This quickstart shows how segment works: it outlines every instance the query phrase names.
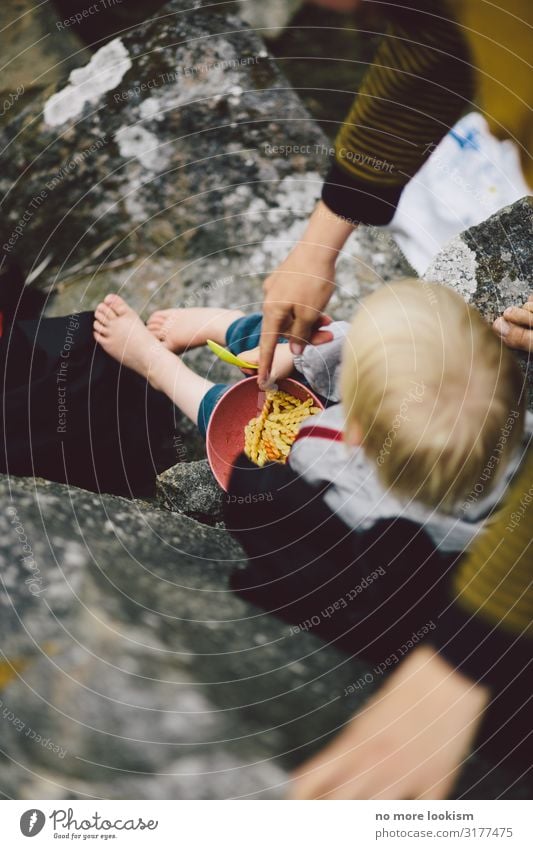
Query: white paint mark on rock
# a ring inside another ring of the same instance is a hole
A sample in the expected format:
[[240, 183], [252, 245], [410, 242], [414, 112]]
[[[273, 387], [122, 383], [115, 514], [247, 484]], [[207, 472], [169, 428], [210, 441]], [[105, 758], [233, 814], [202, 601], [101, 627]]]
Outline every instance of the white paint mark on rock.
[[150, 132], [140, 125], [135, 125], [131, 126], [123, 126], [116, 132], [115, 138], [122, 156], [127, 159], [136, 158], [145, 169], [153, 171], [159, 171], [163, 170], [167, 163], [168, 157], [162, 154], [160, 147], [160, 143], [156, 135]]
[[477, 268], [477, 261], [475, 252], [458, 236], [450, 241], [439, 253], [434, 259], [423, 276], [428, 281], [446, 284], [455, 289], [469, 303], [476, 290], [477, 284], [476, 276]]
[[58, 126], [80, 115], [85, 104], [96, 104], [103, 94], [116, 88], [126, 73], [132, 66], [130, 57], [121, 39], [116, 38], [98, 50], [87, 65], [73, 70], [69, 77], [69, 85], [49, 98], [44, 107], [44, 120], [50, 126]]

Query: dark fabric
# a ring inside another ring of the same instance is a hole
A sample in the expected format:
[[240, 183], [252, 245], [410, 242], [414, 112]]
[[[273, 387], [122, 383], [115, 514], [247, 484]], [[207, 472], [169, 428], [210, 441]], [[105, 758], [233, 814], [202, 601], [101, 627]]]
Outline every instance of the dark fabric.
[[500, 627], [492, 626], [480, 617], [468, 612], [456, 599], [450, 584], [445, 600], [445, 607], [439, 619], [439, 625], [433, 638], [433, 645], [447, 661], [470, 679], [483, 683], [490, 688], [491, 702], [478, 735], [476, 746], [480, 751], [496, 749], [504, 759], [529, 761], [533, 742], [533, 640], [515, 635]]
[[111, 38], [122, 35], [130, 29], [152, 16], [165, 4], [166, 0], [100, 0], [89, 2], [85, 0], [53, 0], [58, 13], [57, 30], [71, 29], [89, 46], [96, 49]]
[[[238, 318], [231, 324], [226, 333], [226, 345], [231, 352], [235, 355], [239, 355], [244, 351], [253, 349], [259, 345], [263, 318], [262, 313], [257, 312], [244, 316]], [[280, 339], [279, 341], [288, 341]]]
[[201, 400], [198, 411], [197, 422], [197, 426], [201, 436], [205, 439], [210, 418], [216, 405], [220, 399], [230, 387], [230, 384], [214, 384], [205, 394]]
[[93, 313], [83, 313], [75, 316], [16, 322], [6, 329], [0, 343], [0, 361], [3, 397], [1, 428], [0, 471], [16, 475], [33, 475], [93, 490], [121, 494], [147, 494], [154, 489], [156, 473], [173, 462], [172, 447], [175, 407], [165, 396], [152, 390], [145, 380], [109, 357], [94, 341], [92, 329]]
[[24, 275], [19, 265], [0, 248], [0, 311], [3, 317], [3, 327], [7, 328], [15, 318], [19, 319], [29, 319], [38, 317], [42, 312], [47, 296], [35, 288], [25, 285]]
[[379, 523], [367, 533], [354, 533], [325, 504], [321, 492], [311, 487], [286, 465], [270, 464], [259, 470], [242, 454], [238, 459], [225, 501], [225, 518], [229, 528], [243, 546], [249, 558], [248, 567], [232, 574], [231, 585], [243, 597], [297, 627], [309, 630], [353, 655], [360, 655], [377, 663], [384, 663], [423, 627], [431, 634], [436, 625], [440, 589], [452, 560], [438, 555], [428, 537], [418, 526], [401, 519]]
[[438, 634], [435, 643], [440, 653], [454, 666], [467, 676], [484, 683], [497, 690], [504, 688], [515, 679], [521, 676], [531, 663], [533, 656], [533, 640], [508, 633], [503, 627], [491, 626], [478, 616], [470, 613], [454, 600], [450, 592], [449, 602], [439, 620]]
[[471, 103], [474, 89], [471, 58], [463, 30], [454, 19], [452, 7], [446, 0], [409, 0], [400, 4], [385, 4], [383, 11], [383, 36], [358, 90], [357, 96], [337, 136], [335, 144], [335, 164], [327, 178], [322, 197], [328, 207], [343, 217], [366, 224], [383, 225], [391, 220], [403, 188], [426, 161], [427, 157]]
[[355, 225], [359, 223], [367, 225], [383, 226], [391, 221], [395, 213], [404, 186], [391, 186], [357, 180], [335, 162], [330, 168], [322, 188], [322, 200], [332, 212]]
[[423, 643], [436, 647], [452, 665], [474, 681], [483, 681], [491, 686], [491, 699], [474, 746], [490, 758], [508, 759], [521, 765], [529, 759], [527, 740], [531, 732], [531, 661], [527, 648], [510, 642], [496, 668], [490, 669], [495, 658], [502, 654], [502, 633], [488, 635], [485, 628], [449, 603], [451, 580], [460, 556], [443, 556], [436, 551], [423, 529], [402, 519], [379, 521], [371, 530], [359, 533], [347, 527], [325, 504], [322, 491], [310, 487], [286, 465], [271, 464], [259, 470], [243, 454], [237, 460], [225, 501], [225, 522], [247, 552], [248, 566], [233, 573], [230, 585], [240, 596], [290, 623], [293, 633], [306, 629], [344, 651], [379, 666], [383, 673], [393, 670], [409, 651]]
[[[262, 323], [262, 313], [254, 313], [250, 315], [239, 317], [231, 324], [226, 333], [226, 346], [236, 356], [244, 351], [257, 347], [259, 343]], [[224, 393], [230, 388], [231, 384], [214, 384], [206, 393], [202, 399], [199, 407], [197, 423], [201, 436], [205, 438], [210, 417], [216, 405]]]

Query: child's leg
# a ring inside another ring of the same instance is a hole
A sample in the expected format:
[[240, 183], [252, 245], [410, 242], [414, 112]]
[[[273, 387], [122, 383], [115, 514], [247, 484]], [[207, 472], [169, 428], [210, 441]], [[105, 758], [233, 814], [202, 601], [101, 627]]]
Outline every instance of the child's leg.
[[238, 355], [259, 345], [263, 317], [261, 313], [252, 313], [232, 322], [227, 329], [225, 343], [230, 351], [234, 354]]
[[167, 395], [179, 409], [197, 424], [200, 405], [204, 397], [216, 385], [196, 374], [165, 346], [153, 336], [136, 313], [117, 295], [108, 295], [95, 311], [94, 331], [96, 340], [109, 355], [145, 378], [157, 390]]
[[226, 332], [235, 320], [243, 316], [242, 311], [217, 308], [187, 308], [183, 309], [171, 309], [156, 311], [148, 318], [147, 327], [150, 332], [170, 350], [176, 353], [180, 353], [188, 349], [204, 345], [207, 339], [212, 339], [222, 345], [226, 345]]

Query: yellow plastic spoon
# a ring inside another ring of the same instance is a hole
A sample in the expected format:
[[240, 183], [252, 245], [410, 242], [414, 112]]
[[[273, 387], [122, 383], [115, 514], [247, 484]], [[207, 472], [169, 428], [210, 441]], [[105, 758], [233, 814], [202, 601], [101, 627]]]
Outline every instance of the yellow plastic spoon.
[[228, 350], [213, 340], [207, 339], [206, 343], [210, 350], [223, 361], [229, 364], [234, 365], [240, 368], [257, 369], [259, 365], [249, 363], [241, 359], [233, 354]]

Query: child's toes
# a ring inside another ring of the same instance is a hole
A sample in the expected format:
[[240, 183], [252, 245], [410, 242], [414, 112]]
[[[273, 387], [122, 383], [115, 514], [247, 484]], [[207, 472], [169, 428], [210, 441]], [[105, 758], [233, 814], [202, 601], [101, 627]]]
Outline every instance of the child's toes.
[[100, 322], [99, 320], [95, 319], [93, 323], [93, 328], [95, 333], [103, 337], [107, 335], [109, 331], [107, 326]]
[[148, 329], [151, 334], [157, 337], [159, 337], [159, 336], [161, 332], [161, 324], [160, 324], [156, 322], [150, 322], [150, 320], [147, 324]]
[[114, 317], [114, 313], [104, 304], [102, 303], [97, 306], [94, 314], [96, 319], [103, 324], [107, 324], [112, 317]]
[[105, 297], [104, 302], [108, 307], [112, 309], [114, 313], [118, 316], [123, 315], [127, 311], [128, 307], [126, 303], [119, 295], [115, 294], [110, 294]]

